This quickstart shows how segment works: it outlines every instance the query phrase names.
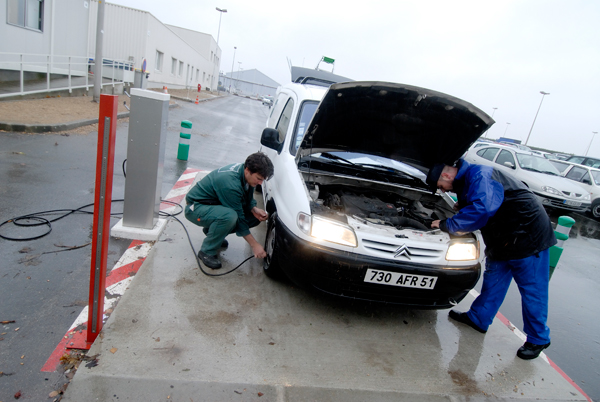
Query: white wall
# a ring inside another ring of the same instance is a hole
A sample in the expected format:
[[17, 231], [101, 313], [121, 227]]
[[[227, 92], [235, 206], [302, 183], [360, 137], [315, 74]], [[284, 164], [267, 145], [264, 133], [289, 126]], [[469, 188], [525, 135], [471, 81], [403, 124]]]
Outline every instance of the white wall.
[[[87, 36], [89, 20], [89, 10], [90, 2], [86, 0], [46, 0], [44, 3], [42, 31], [34, 30], [13, 25], [7, 24], [7, 1], [0, 2], [0, 52], [20, 53], [39, 56], [27, 56], [25, 60], [31, 62], [26, 70], [44, 72], [48, 69], [46, 65], [48, 55], [53, 56], [52, 72], [62, 72], [68, 68], [64, 64], [68, 59], [59, 56], [77, 56], [78, 62], [83, 62], [87, 55]], [[74, 65], [71, 68], [84, 71], [87, 67]], [[6, 64], [0, 64], [0, 69], [8, 68]], [[7, 56], [2, 60], [8, 60]]]
[[[149, 12], [107, 3], [105, 10], [103, 57], [108, 59], [123, 60], [133, 60], [136, 69], [141, 70], [143, 60], [146, 59], [146, 71], [149, 75], [148, 80], [148, 87], [159, 87], [166, 85], [172, 88], [196, 87], [200, 83], [204, 89], [210, 85], [209, 76], [213, 74], [213, 68], [209, 60], [210, 52], [206, 55], [201, 52], [203, 47], [210, 47], [209, 35], [193, 31], [186, 34], [182, 34], [183, 38], [172, 29], [161, 22]], [[94, 0], [91, 5], [91, 13], [89, 35], [88, 55], [93, 58], [95, 54], [95, 40], [97, 8], [98, 3]], [[163, 60], [161, 70], [156, 69], [156, 60], [157, 50], [163, 53]], [[172, 57], [177, 60], [175, 75], [171, 71]], [[179, 74], [179, 61], [183, 61], [183, 72]], [[198, 42], [193, 42], [193, 38], [197, 38]], [[198, 70], [198, 79], [196, 79], [196, 70]], [[194, 43], [188, 43], [185, 38]], [[209, 46], [203, 44], [208, 41]], [[214, 74], [219, 74], [217, 69]]]

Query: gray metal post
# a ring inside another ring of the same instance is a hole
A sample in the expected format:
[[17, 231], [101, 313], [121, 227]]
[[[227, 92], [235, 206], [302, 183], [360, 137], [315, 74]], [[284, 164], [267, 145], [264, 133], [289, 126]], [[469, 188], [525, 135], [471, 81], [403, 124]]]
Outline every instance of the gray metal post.
[[102, 79], [103, 53], [103, 41], [104, 23], [105, 1], [99, 1], [98, 5], [96, 37], [96, 44], [94, 66], [94, 76], [93, 99], [94, 102], [99, 102], [100, 98]]
[[160, 195], [162, 184], [168, 117], [168, 110], [170, 95], [152, 91], [133, 88], [131, 92], [131, 105], [128, 143], [127, 150], [126, 180], [124, 196], [123, 226], [147, 229], [153, 229], [157, 223], [160, 207]]

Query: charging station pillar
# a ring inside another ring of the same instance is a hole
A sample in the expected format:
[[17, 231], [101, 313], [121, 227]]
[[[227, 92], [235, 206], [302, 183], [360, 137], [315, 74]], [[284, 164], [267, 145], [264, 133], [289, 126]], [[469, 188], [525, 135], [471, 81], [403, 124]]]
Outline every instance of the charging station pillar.
[[159, 218], [160, 202], [160, 196], [162, 184], [170, 95], [153, 91], [132, 88], [127, 150], [126, 180], [124, 194], [123, 219], [111, 231], [112, 236], [148, 241], [157, 239], [166, 221]]

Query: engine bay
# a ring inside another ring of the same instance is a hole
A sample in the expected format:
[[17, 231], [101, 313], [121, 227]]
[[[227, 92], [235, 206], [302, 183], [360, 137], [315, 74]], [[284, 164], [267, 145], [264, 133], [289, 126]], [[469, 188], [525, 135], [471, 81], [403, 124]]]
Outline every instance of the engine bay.
[[452, 207], [441, 197], [405, 189], [391, 191], [379, 188], [365, 188], [352, 186], [334, 185], [321, 185], [310, 182], [309, 191], [312, 200], [311, 205], [312, 213], [343, 221], [349, 216], [364, 223], [391, 226], [399, 230], [406, 229], [425, 231], [431, 231], [431, 221], [444, 219], [453, 215]]

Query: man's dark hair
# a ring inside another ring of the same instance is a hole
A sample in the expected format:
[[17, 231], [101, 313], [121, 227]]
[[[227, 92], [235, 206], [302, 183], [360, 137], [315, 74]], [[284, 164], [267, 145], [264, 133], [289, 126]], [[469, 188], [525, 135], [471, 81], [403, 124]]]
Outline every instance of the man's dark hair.
[[259, 174], [266, 180], [270, 179], [274, 174], [274, 168], [272, 163], [266, 154], [261, 152], [257, 152], [248, 156], [245, 162], [245, 166], [252, 174], [257, 173]]

